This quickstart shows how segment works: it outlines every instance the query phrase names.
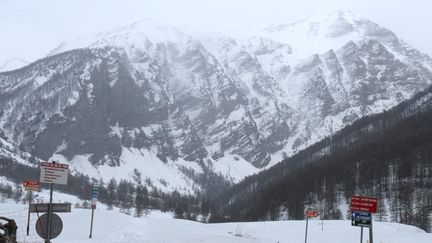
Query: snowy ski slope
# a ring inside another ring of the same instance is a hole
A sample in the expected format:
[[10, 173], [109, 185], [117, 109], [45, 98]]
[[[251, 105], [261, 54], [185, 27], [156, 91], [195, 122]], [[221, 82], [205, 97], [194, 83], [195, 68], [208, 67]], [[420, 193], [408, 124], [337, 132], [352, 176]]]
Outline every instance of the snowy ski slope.
[[[111, 211], [105, 210], [105, 206], [99, 206], [95, 213], [95, 218], [93, 238], [89, 240], [89, 229], [91, 210], [73, 208], [71, 213], [60, 214], [64, 226], [62, 234], [51, 242], [56, 243], [88, 242], [99, 243], [115, 242], [122, 243], [140, 242], [145, 243], [188, 243], [197, 242], [220, 243], [240, 243], [244, 242], [257, 243], [291, 243], [304, 242], [305, 221], [291, 221], [205, 224], [185, 220], [173, 219], [171, 213], [153, 212], [146, 217], [139, 218], [121, 213], [116, 210]], [[360, 228], [351, 226], [349, 220], [334, 220], [324, 221], [324, 226], [322, 231], [322, 220], [310, 220], [308, 243], [340, 243], [359, 242]], [[381, 243], [432, 243], [432, 235], [412, 226], [390, 223], [374, 222], [374, 242]], [[18, 238], [19, 242], [42, 242], [34, 230], [34, 223], [37, 215], [32, 215], [32, 223], [29, 236], [25, 235], [27, 211], [27, 205], [15, 203], [8, 200], [0, 204], [0, 215], [16, 218], [19, 227]], [[364, 242], [366, 242], [367, 235], [365, 230]]]

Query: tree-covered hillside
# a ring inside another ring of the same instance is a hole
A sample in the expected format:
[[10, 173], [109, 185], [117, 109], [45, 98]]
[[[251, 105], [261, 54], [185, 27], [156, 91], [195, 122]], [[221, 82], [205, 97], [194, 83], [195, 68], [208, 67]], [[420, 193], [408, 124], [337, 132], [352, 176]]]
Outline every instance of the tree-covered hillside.
[[234, 187], [222, 197], [221, 203], [225, 209], [225, 214], [229, 215], [235, 220], [281, 219], [281, 212], [286, 211], [289, 219], [304, 219], [304, 208], [311, 206], [318, 209], [324, 218], [331, 219], [345, 218], [349, 213], [341, 211], [349, 202], [350, 197], [357, 194], [378, 197], [380, 202], [379, 213], [374, 217], [378, 220], [394, 221], [418, 226], [430, 231], [432, 207], [432, 115], [431, 94], [430, 89], [401, 104], [390, 111], [377, 115], [364, 118], [334, 135], [314, 145], [274, 167], [257, 175], [248, 178]]

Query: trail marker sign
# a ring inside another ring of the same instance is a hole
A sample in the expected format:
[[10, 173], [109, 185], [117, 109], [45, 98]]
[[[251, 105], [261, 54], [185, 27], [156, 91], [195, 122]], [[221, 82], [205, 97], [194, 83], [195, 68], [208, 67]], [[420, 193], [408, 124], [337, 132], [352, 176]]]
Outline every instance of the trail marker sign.
[[67, 184], [68, 174], [69, 165], [65, 164], [54, 163], [42, 162], [40, 165], [41, 172], [40, 175], [40, 182], [45, 183], [49, 183], [65, 185]]
[[93, 186], [92, 195], [91, 205], [92, 211], [91, 218], [90, 229], [90, 233], [89, 238], [92, 238], [93, 225], [94, 215], [94, 211], [96, 208], [98, 193], [99, 188], [98, 184], [94, 184]]
[[319, 215], [317, 211], [311, 209], [307, 209], [305, 212], [306, 219], [306, 223], [305, 238], [305, 243], [307, 243], [308, 227], [308, 219], [311, 218], [317, 217]]
[[319, 215], [317, 211], [313, 210], [307, 210], [305, 213], [305, 215], [309, 218], [314, 218], [318, 216]]
[[376, 213], [377, 211], [377, 206], [378, 202], [377, 198], [364, 197], [360, 196], [352, 196], [351, 201], [350, 207], [351, 211], [361, 212]]
[[35, 191], [39, 190], [40, 183], [38, 182], [40, 181], [34, 180], [28, 180], [23, 182], [23, 185], [25, 189], [25, 191]]
[[99, 187], [96, 183], [95, 185], [94, 183], [92, 191], [92, 196], [91, 205], [92, 209], [95, 209], [97, 204], [98, 193]]
[[352, 226], [370, 227], [371, 225], [372, 218], [372, 214], [367, 212], [354, 212], [353, 210], [351, 220]]

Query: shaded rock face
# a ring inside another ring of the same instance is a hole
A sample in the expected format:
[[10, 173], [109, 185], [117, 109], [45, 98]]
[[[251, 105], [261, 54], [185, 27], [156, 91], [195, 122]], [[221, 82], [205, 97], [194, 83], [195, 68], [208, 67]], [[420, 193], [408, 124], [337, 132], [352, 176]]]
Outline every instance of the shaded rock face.
[[[61, 73], [47, 79], [33, 90], [20, 91], [24, 88], [13, 89], [20, 83], [10, 85], [11, 89], [5, 91], [13, 98], [4, 102], [16, 107], [10, 112], [11, 117], [19, 118], [8, 120], [5, 125], [15, 139], [22, 137], [21, 145], [26, 151], [31, 151], [42, 159], [48, 159], [55, 153], [59, 153], [71, 159], [74, 155], [83, 154], [89, 154], [92, 162], [96, 164], [103, 164], [118, 165], [122, 146], [140, 148], [149, 148], [153, 146], [158, 147], [158, 155], [165, 160], [167, 156], [175, 160], [179, 155], [188, 160], [195, 160], [204, 158], [207, 154], [200, 140], [186, 115], [178, 110], [175, 104], [170, 104], [168, 91], [162, 90], [156, 91], [147, 80], [141, 78], [138, 73], [133, 73], [129, 62], [123, 51], [113, 48], [93, 50], [79, 50], [51, 57], [55, 63], [50, 68], [61, 70], [66, 66], [61, 61], [64, 55], [73, 56], [77, 61], [68, 64], [68, 69]], [[43, 65], [39, 63], [25, 71], [34, 72], [35, 77], [39, 75], [38, 68]], [[46, 95], [36, 95], [31, 92], [48, 94], [52, 88], [59, 91], [52, 96]], [[25, 85], [30, 89], [36, 87], [37, 77]], [[171, 134], [178, 129], [182, 132], [177, 138]], [[64, 85], [66, 77], [68, 82], [75, 82], [70, 86]], [[69, 91], [70, 95], [65, 101], [61, 100]], [[147, 131], [150, 126], [155, 127], [151, 132]], [[11, 76], [7, 74], [1, 78], [7, 79]], [[62, 102], [68, 103], [62, 108]]]
[[339, 17], [331, 26], [327, 37], [337, 38], [348, 34], [363, 26], [366, 37], [360, 40], [349, 41], [341, 47], [314, 54], [302, 59], [294, 58], [295, 49], [285, 43], [265, 38], [255, 37], [240, 41], [230, 38], [216, 38], [210, 41], [181, 35], [177, 40], [156, 40], [144, 37], [134, 39], [123, 33], [84, 48], [60, 53], [40, 60], [21, 69], [0, 74], [0, 124], [6, 137], [18, 144], [23, 149], [45, 160], [57, 153], [71, 159], [76, 155], [88, 155], [92, 164], [96, 166], [102, 165], [121, 166], [122, 148], [135, 148], [150, 151], [164, 162], [181, 159], [200, 162], [210, 158], [215, 160], [230, 154], [239, 155], [256, 167], [263, 168], [271, 162], [274, 154], [283, 151], [291, 154], [362, 116], [381, 111], [395, 105], [430, 84], [432, 75], [427, 63], [432, 63], [428, 57], [408, 48], [389, 31], [384, 31], [368, 22], [351, 22]]

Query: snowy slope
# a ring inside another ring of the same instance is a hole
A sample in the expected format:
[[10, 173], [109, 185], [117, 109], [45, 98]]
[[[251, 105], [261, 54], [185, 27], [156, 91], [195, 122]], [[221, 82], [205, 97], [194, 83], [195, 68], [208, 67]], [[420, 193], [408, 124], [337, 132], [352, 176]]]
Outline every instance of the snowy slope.
[[0, 157], [10, 158], [16, 161], [21, 164], [30, 165], [28, 166], [33, 166], [29, 161], [29, 160], [31, 156], [29, 153], [24, 152], [11, 142], [0, 136]]
[[[60, 236], [52, 241], [65, 243], [74, 242], [115, 242], [119, 243], [126, 242], [139, 242], [154, 243], [159, 242], [186, 243], [195, 242], [218, 243], [222, 242], [231, 243], [247, 242], [252, 243], [288, 243], [304, 241], [305, 221], [289, 221], [267, 222], [204, 224], [185, 220], [173, 219], [170, 214], [153, 211], [148, 217], [138, 218], [114, 211], [107, 211], [100, 206], [95, 212], [93, 239], [88, 239], [91, 210], [73, 208], [71, 213], [59, 214], [63, 221], [63, 231]], [[314, 243], [325, 242], [338, 243], [355, 242], [359, 241], [360, 228], [351, 226], [349, 220], [327, 220], [323, 222], [318, 220], [309, 220], [309, 226], [308, 243]], [[432, 241], [432, 235], [414, 227], [400, 224], [374, 222], [374, 241], [386, 243], [426, 243]], [[0, 215], [17, 219], [18, 227], [18, 242], [39, 242], [42, 240], [35, 234], [34, 225], [37, 216], [32, 214], [32, 224], [29, 237], [25, 235], [27, 205], [9, 202], [0, 203]], [[368, 238], [366, 232], [364, 238]]]
[[[186, 161], [180, 157], [178, 160], [169, 160], [165, 162], [159, 159], [156, 154], [144, 149], [128, 148], [122, 147], [123, 151], [120, 158], [120, 165], [121, 169], [107, 165], [92, 166], [88, 156], [78, 155], [69, 160], [60, 154], [55, 154], [49, 159], [62, 163], [69, 163], [72, 173], [83, 173], [93, 178], [103, 179], [103, 181], [109, 181], [112, 177], [119, 181], [122, 179], [133, 181], [134, 171], [136, 169], [141, 172], [142, 178], [146, 183], [151, 182], [147, 187], [158, 189], [164, 192], [170, 192], [177, 191], [183, 194], [195, 194], [196, 191], [203, 190], [190, 178], [182, 171], [189, 170], [198, 173], [203, 173], [203, 168], [201, 164], [191, 161]], [[243, 159], [236, 156], [228, 156], [216, 160], [208, 159], [206, 166], [210, 168], [217, 174], [224, 176], [228, 180], [236, 183], [242, 180], [245, 175], [251, 175], [257, 173], [259, 170]]]

